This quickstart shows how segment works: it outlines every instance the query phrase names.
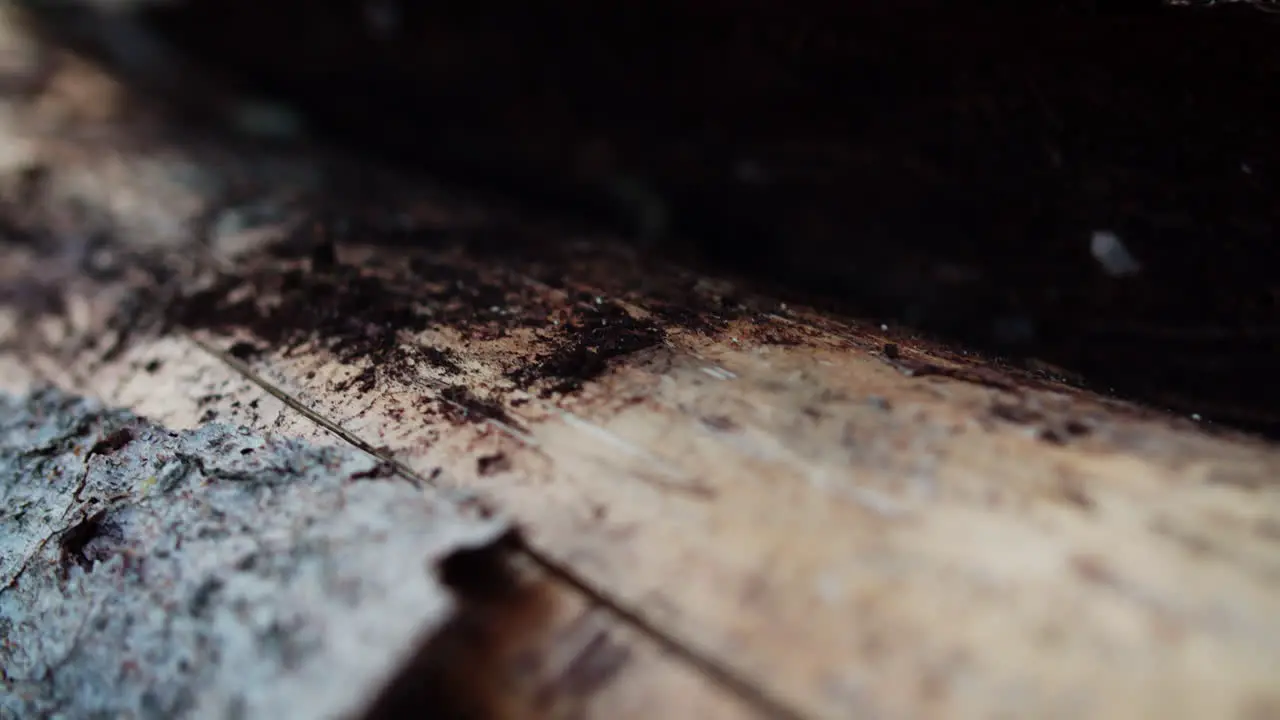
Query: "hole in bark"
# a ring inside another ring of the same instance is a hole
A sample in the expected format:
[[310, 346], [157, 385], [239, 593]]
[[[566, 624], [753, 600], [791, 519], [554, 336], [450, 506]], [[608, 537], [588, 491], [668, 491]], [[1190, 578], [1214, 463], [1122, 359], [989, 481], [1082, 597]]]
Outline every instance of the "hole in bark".
[[435, 717], [462, 720], [486, 720], [527, 716], [528, 700], [537, 685], [537, 663], [530, 660], [548, 634], [555, 604], [553, 594], [545, 583], [523, 576], [511, 551], [515, 541], [514, 535], [482, 548], [457, 551], [440, 562], [436, 569], [440, 581], [450, 589], [458, 606], [452, 618], [428, 639], [368, 709], [365, 720], [383, 720], [408, 717]]
[[111, 541], [118, 541], [122, 538], [120, 528], [106, 520], [106, 511], [99, 511], [81, 521], [66, 531], [59, 540], [60, 561], [64, 575], [68, 572], [72, 564], [78, 565], [87, 573], [92, 571], [95, 563], [109, 558], [114, 552]]

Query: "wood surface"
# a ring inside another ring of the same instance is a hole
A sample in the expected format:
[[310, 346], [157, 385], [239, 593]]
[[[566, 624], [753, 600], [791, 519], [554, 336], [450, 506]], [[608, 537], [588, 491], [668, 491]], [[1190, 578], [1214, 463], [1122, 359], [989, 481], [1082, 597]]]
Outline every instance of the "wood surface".
[[[136, 107], [106, 119], [63, 115], [96, 132], [51, 133], [48, 119], [24, 104], [4, 116], [5, 222], [40, 239], [0, 243], [6, 297], [0, 309], [0, 377], [10, 393], [48, 382], [183, 427], [217, 418], [276, 433], [356, 445], [433, 492], [478, 503], [514, 518], [524, 533], [519, 556], [540, 575], [555, 609], [522, 638], [549, 658], [531, 684], [491, 682], [483, 691], [503, 698], [506, 717], [536, 717], [546, 697], [560, 698], [559, 711], [591, 717], [1054, 718], [1266, 718], [1280, 716], [1280, 452], [1267, 443], [1076, 390], [1054, 369], [1015, 368], [889, 328], [784, 305], [729, 279], [703, 276], [648, 258], [603, 233], [329, 158], [314, 148], [290, 155], [227, 139], [137, 133]], [[500, 651], [471, 666], [476, 677], [520, 677], [522, 666]], [[497, 636], [521, 626], [497, 610], [477, 621]], [[104, 247], [114, 271], [90, 271]], [[77, 241], [105, 237], [90, 253]]]

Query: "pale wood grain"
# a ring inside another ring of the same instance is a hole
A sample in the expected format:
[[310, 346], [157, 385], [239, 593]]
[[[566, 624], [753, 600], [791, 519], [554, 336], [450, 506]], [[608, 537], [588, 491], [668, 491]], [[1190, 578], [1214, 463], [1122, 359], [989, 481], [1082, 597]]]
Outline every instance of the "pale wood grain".
[[[1280, 454], [1256, 443], [1212, 439], [1156, 421], [1118, 421], [1103, 415], [1094, 435], [1064, 448], [1045, 443], [1027, 430], [982, 419], [1001, 393], [955, 381], [910, 379], [880, 360], [828, 337], [829, 348], [785, 348], [688, 338], [647, 361], [628, 364], [564, 408], [536, 402], [508, 409], [523, 425], [517, 433], [497, 424], [454, 426], [402, 404], [400, 397], [431, 388], [385, 385], [365, 396], [333, 389], [351, 371], [319, 354], [269, 357], [252, 365], [267, 381], [423, 474], [442, 468], [449, 485], [479, 491], [525, 523], [534, 544], [608, 597], [813, 716], [1229, 717], [1273, 702], [1280, 661], [1280, 558], [1274, 529], [1280, 521]], [[436, 334], [427, 341], [484, 368], [484, 350]], [[1026, 392], [1019, 403], [1072, 404], [1081, 413], [1102, 411], [1052, 394]], [[477, 457], [502, 452], [512, 461], [507, 469], [487, 476], [477, 470]], [[616, 398], [640, 399], [619, 409]]]

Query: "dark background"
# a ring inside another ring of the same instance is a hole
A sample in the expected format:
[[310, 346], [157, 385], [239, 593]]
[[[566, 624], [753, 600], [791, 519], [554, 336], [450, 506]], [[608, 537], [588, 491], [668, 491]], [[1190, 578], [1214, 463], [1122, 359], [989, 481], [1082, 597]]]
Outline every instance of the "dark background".
[[[288, 101], [326, 139], [407, 167], [618, 226], [649, 251], [739, 276], [787, 297], [859, 317], [903, 322], [919, 330], [1015, 359], [1035, 358], [1080, 373], [1092, 387], [1253, 430], [1280, 435], [1280, 250], [1275, 241], [1280, 225], [1280, 16], [1243, 2], [1177, 9], [1150, 2], [790, 2], [694, 0], [427, 3], [188, 0], [147, 12], [147, 29], [239, 90]], [[1142, 266], [1136, 275], [1112, 278], [1089, 252], [1090, 235], [1113, 230]], [[83, 41], [95, 31], [64, 8], [45, 15]], [[383, 29], [372, 19], [380, 9], [399, 18]]]

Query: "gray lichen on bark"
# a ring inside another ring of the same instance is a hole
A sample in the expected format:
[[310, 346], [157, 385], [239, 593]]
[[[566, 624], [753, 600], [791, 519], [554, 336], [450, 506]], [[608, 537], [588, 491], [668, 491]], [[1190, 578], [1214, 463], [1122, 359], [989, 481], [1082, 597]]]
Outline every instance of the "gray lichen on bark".
[[0, 717], [342, 717], [358, 715], [420, 642], [450, 617], [453, 601], [432, 576], [432, 565], [456, 549], [486, 546], [508, 530], [502, 521], [472, 519], [455, 506], [435, 500], [406, 480], [381, 471], [374, 458], [347, 447], [321, 447], [220, 424], [174, 433], [133, 415], [52, 389], [0, 399]]

